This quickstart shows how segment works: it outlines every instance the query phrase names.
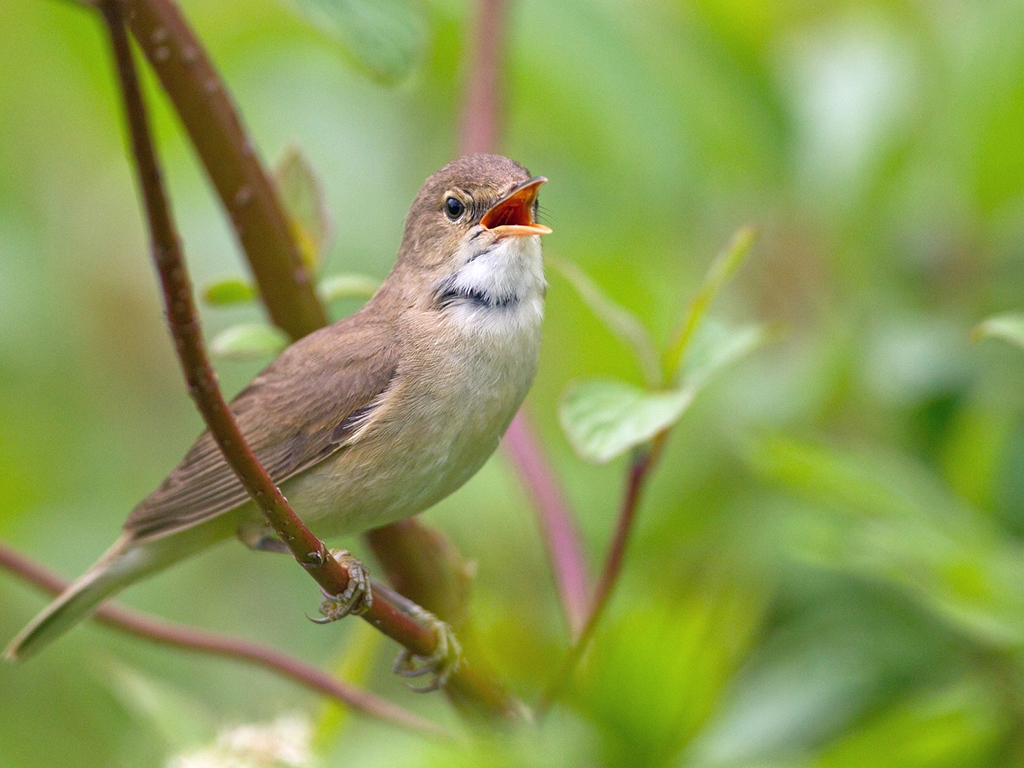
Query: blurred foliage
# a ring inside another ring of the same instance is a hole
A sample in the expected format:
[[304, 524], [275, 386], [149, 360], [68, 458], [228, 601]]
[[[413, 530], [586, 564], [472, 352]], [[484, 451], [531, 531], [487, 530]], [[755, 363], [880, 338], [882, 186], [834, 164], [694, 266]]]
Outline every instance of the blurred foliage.
[[991, 317], [978, 324], [974, 329], [972, 335], [976, 340], [987, 337], [1000, 338], [1024, 349], [1024, 313], [1010, 312]]
[[269, 323], [243, 323], [227, 328], [216, 335], [208, 342], [211, 355], [229, 360], [265, 359], [273, 356], [288, 346], [289, 340], [287, 334]]
[[421, 6], [413, 0], [290, 0], [301, 13], [340, 45], [353, 66], [384, 84], [397, 82], [406, 77], [422, 56], [424, 45], [426, 20]]
[[274, 179], [281, 202], [288, 213], [293, 234], [299, 246], [303, 261], [309, 271], [314, 274], [319, 273], [325, 253], [333, 237], [333, 227], [322, 184], [307, 159], [297, 147], [288, 148], [274, 169]]
[[[650, 335], [648, 351], [673, 347], [679, 321], [720, 246], [740, 224], [754, 223], [761, 235], [704, 325], [709, 332], [753, 322], [782, 332], [707, 387], [676, 427], [648, 490], [618, 593], [570, 692], [537, 732], [480, 735], [467, 744], [439, 745], [360, 718], [325, 715], [322, 702], [267, 674], [157, 648], [85, 625], [24, 667], [0, 667], [0, 766], [156, 766], [178, 756], [239, 748], [238, 734], [300, 734], [322, 766], [451, 766], [658, 765], [731, 768], [1024, 766], [1024, 354], [1006, 343], [971, 343], [971, 331], [1017, 341], [1024, 302], [1024, 4], [1012, 0], [824, 2], [520, 0], [508, 19], [505, 152], [550, 178], [542, 198], [546, 253], [576, 267], [627, 323], [607, 327], [580, 299], [578, 279], [552, 268], [540, 373], [527, 405], [577, 511], [593, 563], [603, 555], [622, 489], [624, 457], [597, 467], [579, 460], [558, 427], [559, 398], [575, 381], [612, 379], [639, 392], [654, 382], [621, 341]], [[68, 3], [15, 0], [0, 12], [7, 34], [0, 54], [0, 508], [0, 537], [70, 576], [83, 571], [114, 538], [127, 512], [177, 461], [201, 426], [183, 389], [148, 262], [104, 36], [91, 12]], [[222, 70], [265, 159], [299, 146], [323, 191], [298, 184], [311, 242], [322, 244], [322, 291], [334, 275], [332, 313], [348, 314], [391, 266], [407, 208], [421, 181], [453, 155], [475, 7], [469, 3], [187, 0], [182, 4]], [[389, 673], [390, 644], [360, 641], [356, 623], [318, 629], [301, 618], [318, 600], [293, 562], [226, 545], [126, 592], [124, 601], [166, 616], [259, 639], [330, 667], [352, 653], [345, 675], [456, 729], [459, 723], [439, 696], [413, 697]], [[518, 693], [535, 698], [560, 662], [567, 639], [528, 500], [499, 454], [464, 488], [426, 515], [478, 563], [473, 599], [481, 645]], [[174, 116], [149, 79], [155, 126], [196, 285], [244, 273], [232, 236]], [[264, 319], [240, 280], [203, 312], [207, 336]], [[9, 638], [43, 603], [21, 583], [0, 574], [0, 637]], [[262, 365], [263, 361], [219, 363], [224, 388], [236, 392]]]
[[[648, 389], [644, 391], [622, 381], [593, 379], [573, 383], [567, 388], [559, 408], [559, 419], [569, 441], [582, 458], [597, 463], [605, 463], [629, 450], [661, 439], [667, 434], [716, 372], [752, 352], [767, 338], [766, 332], [759, 326], [728, 330], [720, 325], [705, 323], [710, 306], [748, 251], [753, 239], [753, 231], [746, 227], [735, 235], [732, 242], [712, 264], [663, 356], [659, 356], [650, 334], [634, 314], [616, 304], [577, 267], [563, 262], [560, 268], [598, 318], [632, 351], [644, 376]], [[659, 357], [664, 357], [664, 371], [659, 363]]]

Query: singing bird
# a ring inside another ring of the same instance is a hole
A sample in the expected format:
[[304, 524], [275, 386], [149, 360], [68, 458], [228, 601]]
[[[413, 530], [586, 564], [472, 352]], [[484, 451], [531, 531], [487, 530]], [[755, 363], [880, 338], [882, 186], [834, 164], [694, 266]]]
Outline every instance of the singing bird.
[[[411, 205], [395, 267], [363, 309], [292, 344], [233, 400], [231, 408], [244, 436], [303, 521], [322, 539], [355, 533], [420, 513], [462, 486], [490, 457], [530, 388], [537, 367], [546, 284], [539, 236], [551, 231], [536, 221], [538, 189], [547, 179], [531, 176], [523, 166], [502, 156], [475, 154], [453, 161], [428, 178]], [[12, 641], [5, 654], [10, 660], [27, 657], [87, 616], [101, 601], [142, 578], [233, 535], [252, 548], [282, 550], [282, 546], [206, 431], [160, 486], [131, 512], [116, 543]]]

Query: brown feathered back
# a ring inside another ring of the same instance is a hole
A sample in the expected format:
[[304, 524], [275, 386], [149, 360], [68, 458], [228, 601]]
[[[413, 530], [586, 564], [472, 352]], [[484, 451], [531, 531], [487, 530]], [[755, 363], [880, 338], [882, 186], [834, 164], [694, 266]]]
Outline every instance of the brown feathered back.
[[[231, 407], [241, 431], [274, 482], [280, 484], [346, 446], [356, 423], [396, 375], [395, 329], [385, 326], [369, 304], [363, 311], [294, 343], [233, 400]], [[205, 431], [161, 485], [132, 511], [123, 528], [135, 540], [159, 537], [198, 524], [247, 502], [248, 495], [209, 433]], [[310, 390], [318, 393], [318, 397], [307, 397]], [[294, 386], [300, 379], [305, 386]]]

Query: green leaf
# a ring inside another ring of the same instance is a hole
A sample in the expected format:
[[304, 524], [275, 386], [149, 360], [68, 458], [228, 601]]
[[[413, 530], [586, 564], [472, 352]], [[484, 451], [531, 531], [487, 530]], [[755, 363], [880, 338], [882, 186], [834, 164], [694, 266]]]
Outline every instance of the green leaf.
[[687, 354], [682, 362], [680, 375], [683, 385], [700, 389], [704, 387], [712, 377], [726, 367], [736, 362], [766, 343], [772, 336], [771, 332], [762, 325], [747, 325], [734, 330], [720, 323], [708, 322], [702, 328], [688, 348]]
[[676, 421], [693, 400], [695, 392], [687, 389], [655, 392], [648, 392], [623, 382], [611, 380], [590, 380], [569, 385], [562, 399], [559, 414], [561, 424], [570, 442], [581, 457], [592, 462], [603, 463], [649, 440]]
[[637, 361], [647, 385], [653, 388], [663, 385], [657, 349], [648, 331], [634, 314], [614, 301], [575, 264], [558, 259], [551, 261], [573, 286], [579, 294], [584, 302], [605, 326], [630, 349]]
[[210, 284], [203, 290], [202, 297], [205, 303], [216, 306], [225, 306], [253, 302], [258, 296], [258, 289], [251, 283], [244, 278], [227, 278]]
[[408, 0], [292, 0], [296, 8], [319, 29], [340, 44], [354, 65], [372, 78], [384, 83], [393, 83], [405, 77], [423, 54], [427, 37], [427, 21], [421, 6]]
[[694, 297], [686, 314], [674, 334], [664, 358], [664, 370], [666, 379], [671, 380], [675, 375], [689, 345], [715, 299], [729, 279], [741, 265], [754, 240], [756, 233], [753, 227], [746, 226], [736, 232], [726, 247], [711, 264], [700, 289]]
[[669, 390], [645, 391], [623, 382], [611, 380], [592, 380], [571, 384], [563, 396], [559, 412], [560, 422], [570, 442], [581, 457], [591, 462], [604, 463], [630, 449], [645, 443], [677, 421], [715, 374], [755, 349], [769, 337], [761, 326], [751, 326], [732, 332], [715, 325], [716, 331], [713, 338], [703, 338], [700, 346], [695, 345], [686, 374], [680, 387]]
[[606, 734], [615, 734], [617, 743], [629, 745], [630, 753], [619, 760], [603, 761], [604, 765], [722, 765], [713, 761], [665, 760], [690, 744], [721, 709], [725, 694], [734, 686], [736, 670], [745, 662], [759, 636], [758, 630], [764, 620], [767, 590], [744, 585], [700, 583], [699, 578], [670, 597], [663, 592], [631, 595], [628, 610], [611, 620], [597, 634], [586, 665], [586, 674], [579, 674], [575, 705]]
[[380, 283], [372, 278], [366, 276], [349, 274], [350, 275], [335, 275], [325, 278], [319, 283], [317, 290], [321, 300], [325, 304], [330, 304], [337, 300], [345, 298], [360, 298], [369, 299], [379, 287]]
[[235, 325], [226, 329], [213, 338], [209, 345], [211, 354], [224, 359], [240, 361], [275, 355], [288, 346], [289, 338], [283, 331], [275, 326], [261, 323]]
[[988, 337], [1001, 339], [1024, 349], [1024, 313], [1004, 313], [987, 319], [976, 326], [972, 332], [972, 339], [976, 341]]
[[332, 226], [322, 185], [310, 163], [296, 146], [289, 146], [273, 171], [278, 193], [289, 217], [289, 223], [307, 269], [313, 274], [317, 274], [332, 236]]

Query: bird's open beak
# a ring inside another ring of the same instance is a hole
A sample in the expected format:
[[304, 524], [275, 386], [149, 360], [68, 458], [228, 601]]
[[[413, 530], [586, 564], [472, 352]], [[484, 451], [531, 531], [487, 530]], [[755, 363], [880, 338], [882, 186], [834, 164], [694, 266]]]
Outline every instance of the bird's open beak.
[[481, 225], [488, 229], [499, 230], [500, 236], [528, 236], [549, 234], [552, 230], [548, 227], [533, 221], [533, 206], [540, 186], [548, 180], [544, 177], [538, 176], [520, 184], [488, 210], [481, 219]]

